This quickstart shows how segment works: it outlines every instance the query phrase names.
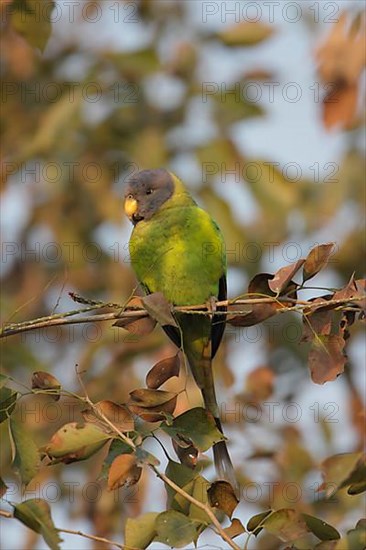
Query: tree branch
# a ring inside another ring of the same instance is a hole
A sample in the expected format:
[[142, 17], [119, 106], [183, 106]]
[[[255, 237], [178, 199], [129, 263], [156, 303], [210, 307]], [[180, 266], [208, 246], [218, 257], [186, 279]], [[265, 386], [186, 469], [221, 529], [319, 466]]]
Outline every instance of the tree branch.
[[[132, 319], [137, 320], [149, 316], [148, 312], [142, 307], [135, 307], [131, 309], [121, 304], [95, 302], [94, 305], [82, 309], [56, 314], [22, 322], [5, 324], [0, 330], [0, 338], [49, 327], [77, 324], [92, 323], [106, 321], [113, 321], [121, 319]], [[246, 306], [262, 304], [282, 304], [276, 313], [282, 313], [290, 311], [296, 311], [302, 314], [305, 309], [310, 311], [324, 307], [332, 307], [336, 308], [349, 303], [364, 300], [363, 296], [351, 298], [347, 298], [335, 300], [325, 300], [321, 302], [302, 301], [289, 298], [265, 297], [218, 301], [216, 306], [226, 306], [241, 305]], [[211, 315], [207, 308], [206, 304], [200, 304], [191, 306], [179, 306], [172, 307], [172, 312], [183, 312], [194, 314]], [[102, 308], [109, 308], [118, 309], [119, 311], [88, 316], [78, 317], [70, 319], [70, 317]], [[228, 316], [243, 315], [248, 314], [248, 310], [230, 310], [226, 311], [216, 311], [214, 315]]]

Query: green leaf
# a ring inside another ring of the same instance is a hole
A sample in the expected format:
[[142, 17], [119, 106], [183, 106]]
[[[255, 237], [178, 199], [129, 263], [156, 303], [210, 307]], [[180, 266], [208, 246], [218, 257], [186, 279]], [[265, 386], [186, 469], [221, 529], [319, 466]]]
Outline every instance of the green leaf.
[[59, 544], [62, 540], [52, 520], [49, 505], [44, 499], [29, 499], [15, 506], [14, 507], [14, 517], [16, 518], [32, 530], [42, 535], [45, 541], [51, 550], [60, 550]]
[[[107, 60], [111, 60], [114, 66], [120, 71], [124, 77], [133, 81], [138, 78], [144, 77], [148, 74], [157, 70], [160, 65], [159, 59], [154, 49], [150, 48], [146, 48], [138, 51], [125, 53], [107, 53], [105, 57]], [[138, 87], [136, 87], [136, 102], [139, 98], [138, 97], [140, 93]]]
[[163, 512], [158, 515], [155, 522], [155, 526], [158, 540], [170, 546], [171, 547], [182, 548], [186, 546], [196, 539], [196, 529], [193, 522], [183, 514], [174, 510], [169, 510], [171, 511]]
[[357, 453], [345, 453], [339, 454], [329, 457], [322, 463], [321, 468], [324, 482], [320, 489], [324, 488], [327, 498], [331, 496], [339, 489], [349, 485], [361, 483], [364, 479], [364, 469], [363, 452]]
[[366, 530], [365, 519], [360, 519], [355, 528], [348, 531], [346, 535], [340, 539], [336, 541], [328, 541], [322, 542], [315, 546], [315, 550], [365, 550], [366, 546]]
[[176, 437], [179, 439], [180, 434], [185, 439], [191, 440], [196, 447], [201, 451], [207, 451], [214, 443], [226, 439], [218, 429], [212, 416], [203, 408], [198, 407], [190, 410], [180, 415], [173, 420], [172, 425], [162, 424], [161, 428], [172, 437]]
[[261, 207], [265, 216], [275, 216], [278, 224], [279, 222], [279, 215], [284, 212], [295, 206], [298, 200], [300, 188], [292, 182], [286, 178], [282, 171], [275, 165], [260, 159], [250, 158], [244, 162], [243, 172], [245, 179], [250, 185], [250, 189], [254, 195]]
[[44, 50], [52, 30], [50, 16], [55, 2], [52, 0], [25, 0], [21, 3], [19, 2], [15, 4], [16, 9], [13, 14], [11, 20], [13, 26], [16, 31], [23, 36], [30, 46], [38, 48], [43, 52]]
[[338, 543], [342, 543], [343, 545], [341, 549], [338, 550], [347, 550], [347, 546], [344, 540], [345, 539], [342, 539], [338, 541], [323, 541], [317, 544], [314, 548], [314, 550], [336, 550], [337, 546]]
[[[193, 481], [198, 473], [184, 465], [171, 460], [169, 460], [165, 473], [167, 477], [180, 487], [184, 488], [190, 495], [193, 488]], [[166, 484], [165, 485], [168, 497], [167, 506], [169, 508], [177, 509], [182, 512], [187, 511], [188, 513], [189, 505], [187, 499], [181, 499], [180, 496], [173, 488]]]
[[14, 391], [9, 388], [5, 387], [1, 387], [0, 392], [0, 423], [8, 419], [12, 413], [15, 407], [18, 394]]
[[158, 512], [150, 512], [142, 515], [135, 519], [133, 518], [128, 518], [125, 527], [125, 544], [126, 548], [133, 548], [143, 550], [148, 547], [156, 535], [155, 522], [156, 519], [159, 514]]
[[233, 93], [232, 89], [229, 89], [227, 93], [224, 94], [220, 91], [213, 95], [215, 115], [218, 122], [226, 126], [242, 120], [263, 115], [263, 110], [259, 105], [252, 101], [248, 101], [245, 97], [245, 95], [242, 91], [246, 84], [240, 82], [237, 89], [237, 93]]
[[263, 528], [264, 527], [259, 527], [267, 516], [272, 513], [272, 509], [255, 515], [248, 521], [247, 526], [247, 531], [252, 532], [256, 536], [258, 535]]
[[77, 461], [85, 460], [97, 452], [111, 437], [93, 424], [87, 423], [83, 425], [73, 422], [65, 425], [58, 430], [52, 437], [49, 443], [42, 449], [50, 458], [54, 459], [52, 463], [61, 462], [66, 464]]
[[303, 513], [302, 512], [301, 516], [304, 520], [309, 530], [318, 538], [323, 541], [335, 540], [340, 538], [340, 534], [336, 529], [319, 518]]
[[350, 495], [357, 495], [362, 493], [366, 491], [366, 480], [360, 482], [352, 484], [348, 489], [347, 492]]
[[136, 458], [139, 464], [148, 464], [156, 466], [158, 466], [160, 463], [159, 459], [156, 456], [142, 448], [141, 446], [140, 446], [136, 448], [135, 452]]
[[[210, 504], [208, 494], [210, 483], [206, 479], [199, 475], [194, 481], [192, 496], [198, 501], [204, 504], [210, 509]], [[193, 520], [200, 522], [201, 524], [208, 525], [212, 522], [207, 513], [196, 505], [190, 502], [189, 511], [189, 517]]]
[[226, 45], [231, 47], [240, 46], [250, 46], [255, 45], [269, 38], [273, 33], [273, 26], [268, 25], [257, 21], [244, 21], [230, 26], [217, 34], [218, 38]]
[[22, 483], [26, 485], [35, 477], [38, 472], [40, 465], [40, 456], [36, 445], [30, 435], [29, 430], [24, 424], [12, 418], [10, 420], [10, 432], [12, 441], [13, 455], [13, 464], [19, 471]]
[[306, 535], [309, 531], [305, 522], [295, 510], [291, 509], [281, 509], [270, 514], [267, 518], [262, 521], [263, 526], [268, 532], [277, 537], [284, 542], [292, 542]]
[[[347, 532], [346, 539], [348, 543], [348, 550], [364, 550], [366, 547], [366, 524], [365, 519], [360, 519], [355, 528]], [[342, 550], [340, 548], [336, 550]]]

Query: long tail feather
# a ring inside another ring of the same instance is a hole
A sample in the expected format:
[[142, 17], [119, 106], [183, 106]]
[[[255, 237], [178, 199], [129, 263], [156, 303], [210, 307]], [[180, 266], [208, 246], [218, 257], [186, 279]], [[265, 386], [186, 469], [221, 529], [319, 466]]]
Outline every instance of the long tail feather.
[[[213, 447], [214, 462], [216, 471], [218, 478], [229, 482], [238, 496], [239, 492], [239, 487], [236, 478], [234, 470], [228, 450], [227, 446], [225, 441], [218, 441]], [[216, 424], [219, 430], [223, 433], [222, 426], [219, 418], [215, 418]]]
[[[193, 346], [187, 346], [185, 349], [192, 373], [198, 386], [200, 387], [206, 409], [211, 413], [220, 432], [223, 433], [215, 390], [212, 368], [211, 343], [209, 340], [202, 353], [202, 348], [195, 352]], [[215, 467], [218, 478], [229, 482], [238, 496], [239, 489], [234, 470], [225, 441], [219, 441], [213, 446], [213, 450]]]
[[[217, 477], [222, 480], [228, 481], [232, 486], [236, 494], [238, 495], [239, 489], [234, 470], [225, 440], [214, 443], [213, 449], [214, 461]], [[220, 432], [223, 434], [223, 430], [220, 419], [218, 415], [218, 410], [213, 383], [210, 387], [210, 391], [207, 392], [206, 388], [201, 390], [206, 408], [213, 414], [216, 425]]]
[[229, 482], [232, 486], [236, 493], [238, 490], [238, 486], [233, 467], [227, 447], [225, 441], [220, 441], [213, 446], [214, 463], [218, 478]]

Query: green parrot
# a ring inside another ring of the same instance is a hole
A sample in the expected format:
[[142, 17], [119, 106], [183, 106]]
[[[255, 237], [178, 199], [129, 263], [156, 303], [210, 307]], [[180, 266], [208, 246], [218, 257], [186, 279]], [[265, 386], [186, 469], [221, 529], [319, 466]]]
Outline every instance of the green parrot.
[[[223, 336], [225, 325], [225, 317], [214, 312], [227, 309], [221, 306], [215, 307], [215, 301], [222, 301], [227, 299], [226, 274], [226, 258], [223, 238], [219, 228], [210, 215], [198, 206], [178, 177], [164, 169], [138, 171], [129, 181], [126, 187], [124, 209], [134, 227], [129, 243], [131, 262], [138, 279], [146, 293], [162, 292], [168, 301], [176, 306], [206, 304], [214, 311], [212, 316], [179, 313], [175, 315], [181, 331], [174, 326], [164, 326], [164, 330], [175, 344], [184, 351], [194, 378], [201, 391], [206, 409], [212, 414], [221, 433], [222, 429], [215, 392], [212, 368], [212, 362]], [[237, 487], [233, 468], [225, 441], [215, 443], [213, 450], [215, 466], [218, 477], [229, 482], [233, 487]]]

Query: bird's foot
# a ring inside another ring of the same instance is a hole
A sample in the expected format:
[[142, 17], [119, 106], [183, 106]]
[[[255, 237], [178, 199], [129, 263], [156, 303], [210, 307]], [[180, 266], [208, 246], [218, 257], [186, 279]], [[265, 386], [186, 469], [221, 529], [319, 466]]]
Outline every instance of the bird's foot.
[[216, 312], [217, 306], [217, 298], [213, 296], [212, 295], [206, 303], [206, 306], [209, 312], [213, 314]]

